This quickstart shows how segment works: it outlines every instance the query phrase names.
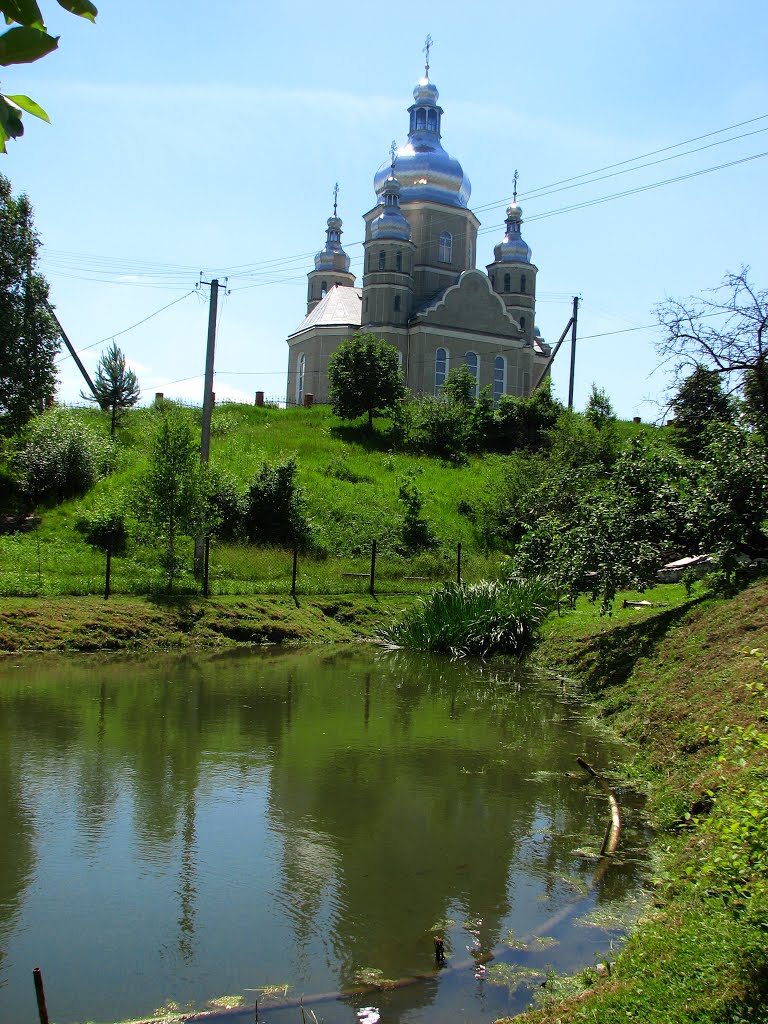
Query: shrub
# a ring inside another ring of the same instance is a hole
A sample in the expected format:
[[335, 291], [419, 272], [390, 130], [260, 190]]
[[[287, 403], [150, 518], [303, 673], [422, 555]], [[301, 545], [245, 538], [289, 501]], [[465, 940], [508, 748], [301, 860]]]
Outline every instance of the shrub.
[[447, 584], [407, 611], [402, 620], [379, 631], [380, 637], [391, 644], [414, 649], [450, 653], [456, 656], [474, 656], [485, 657], [495, 654], [511, 654], [520, 657], [535, 644], [540, 626], [553, 606], [552, 594], [545, 580], [536, 577], [525, 580], [512, 580], [508, 582], [484, 581], [474, 584]]
[[223, 469], [212, 467], [209, 472], [208, 481], [208, 517], [211, 523], [211, 531], [223, 540], [235, 541], [243, 537], [245, 530], [245, 500], [235, 476]]
[[403, 428], [406, 446], [414, 450], [441, 457], [451, 461], [460, 461], [464, 459], [470, 436], [470, 425], [467, 407], [455, 398], [424, 395], [416, 398], [403, 409]]
[[63, 409], [55, 409], [41, 415], [33, 421], [27, 433], [25, 445], [18, 457], [22, 490], [28, 500], [34, 503], [44, 500], [58, 501], [85, 494], [95, 483], [98, 478], [111, 470], [114, 464], [114, 448], [110, 440], [100, 437], [85, 424]]
[[128, 533], [125, 520], [125, 510], [121, 503], [103, 497], [90, 509], [82, 511], [75, 523], [75, 527], [84, 537], [87, 542], [100, 550], [110, 549], [116, 554], [125, 552]]
[[437, 539], [429, 524], [421, 515], [423, 504], [423, 499], [411, 474], [401, 480], [399, 490], [399, 499], [404, 508], [403, 524], [401, 533], [402, 541], [406, 553], [437, 546]]
[[262, 545], [296, 545], [303, 548], [308, 546], [311, 534], [311, 525], [306, 513], [306, 508], [302, 490], [296, 483], [297, 464], [294, 458], [290, 457], [273, 465], [263, 462], [249, 486], [245, 502], [244, 520], [245, 532], [249, 541]]

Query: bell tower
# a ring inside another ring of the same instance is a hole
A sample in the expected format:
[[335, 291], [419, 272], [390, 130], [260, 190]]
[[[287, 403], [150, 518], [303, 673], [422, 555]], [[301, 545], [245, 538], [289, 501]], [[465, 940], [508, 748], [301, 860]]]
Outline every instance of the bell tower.
[[337, 206], [339, 187], [337, 182], [334, 188], [333, 215], [327, 220], [326, 240], [325, 247], [314, 257], [315, 269], [308, 274], [307, 315], [311, 312], [333, 286], [338, 285], [345, 287], [354, 287], [355, 275], [350, 272], [350, 259], [341, 246], [342, 220], [337, 214]]

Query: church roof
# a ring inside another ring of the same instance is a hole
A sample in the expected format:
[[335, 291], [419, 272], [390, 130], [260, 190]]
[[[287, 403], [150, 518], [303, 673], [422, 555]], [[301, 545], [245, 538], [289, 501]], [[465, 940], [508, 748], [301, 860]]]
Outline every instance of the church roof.
[[362, 320], [362, 289], [345, 286], [334, 285], [307, 316], [291, 336], [299, 333], [311, 327], [350, 326], [360, 327]]

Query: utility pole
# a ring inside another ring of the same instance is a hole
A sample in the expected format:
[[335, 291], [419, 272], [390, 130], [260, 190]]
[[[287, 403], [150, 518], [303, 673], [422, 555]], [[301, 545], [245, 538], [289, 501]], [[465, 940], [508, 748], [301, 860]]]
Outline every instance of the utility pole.
[[[209, 282], [204, 282], [201, 275], [201, 284], [208, 284], [210, 288], [210, 296], [203, 403], [200, 460], [202, 465], [207, 465], [209, 459], [211, 426], [213, 403], [213, 387], [216, 323], [217, 313], [219, 283], [218, 279], [213, 279]], [[197, 575], [203, 572], [205, 556], [205, 539], [202, 535], [195, 538], [194, 553], [194, 568]]]
[[47, 300], [45, 300], [46, 307], [57, 325], [60, 335], [71, 355], [88, 386], [92, 394], [96, 397], [96, 392], [93, 383], [84, 366], [78, 356], [70, 340], [66, 334], [53, 308]]
[[573, 297], [573, 307], [571, 331], [571, 351], [568, 402], [568, 410], [572, 412], [573, 406], [574, 379], [575, 373], [576, 334], [577, 328], [577, 319], [579, 299], [577, 295]]
[[201, 452], [201, 464], [207, 464], [209, 460], [211, 422], [213, 403], [213, 383], [216, 323], [219, 283], [218, 279], [213, 278], [211, 282], [201, 282], [210, 286], [210, 298], [204, 388], [202, 419]]

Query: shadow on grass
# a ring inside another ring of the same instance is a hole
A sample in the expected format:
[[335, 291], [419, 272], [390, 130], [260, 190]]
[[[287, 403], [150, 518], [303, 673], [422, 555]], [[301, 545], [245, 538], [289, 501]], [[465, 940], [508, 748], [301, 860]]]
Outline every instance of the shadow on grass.
[[626, 682], [632, 674], [638, 661], [651, 655], [657, 646], [667, 635], [671, 627], [681, 621], [691, 610], [707, 598], [700, 598], [677, 607], [661, 612], [642, 621], [618, 627], [594, 637], [577, 652], [570, 660], [588, 690], [595, 692]]
[[343, 442], [361, 447], [368, 451], [388, 452], [393, 448], [395, 441], [389, 430], [379, 431], [374, 426], [373, 430], [369, 429], [367, 422], [356, 424], [345, 424], [335, 425], [330, 428], [331, 435]]

